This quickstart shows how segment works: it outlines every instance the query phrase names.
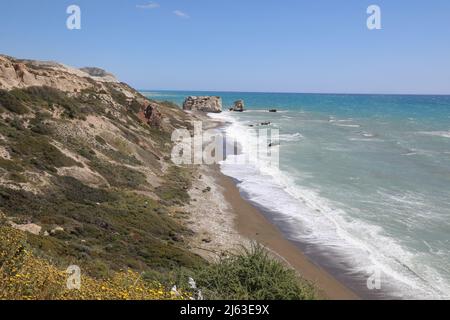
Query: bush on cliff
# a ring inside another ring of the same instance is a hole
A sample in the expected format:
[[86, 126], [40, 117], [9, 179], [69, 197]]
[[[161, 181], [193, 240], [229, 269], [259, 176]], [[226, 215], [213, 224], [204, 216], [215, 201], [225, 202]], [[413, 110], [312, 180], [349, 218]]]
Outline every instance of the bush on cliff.
[[14, 113], [19, 114], [24, 114], [28, 112], [28, 108], [24, 105], [22, 101], [17, 98], [12, 94], [5, 90], [0, 90], [0, 107], [2, 107]]
[[238, 253], [232, 254], [225, 258], [220, 259], [218, 263], [212, 264], [199, 271], [196, 276], [197, 286], [203, 290], [205, 296], [211, 299], [254, 300], [307, 300], [314, 299], [316, 296], [313, 286], [300, 278], [293, 270], [289, 269], [281, 262], [272, 258], [264, 248], [257, 244], [253, 244], [250, 249], [244, 248]]
[[182, 269], [177, 273], [162, 274], [146, 273], [144, 276], [152, 280], [157, 280], [168, 285], [175, 283], [181, 284], [184, 291], [191, 290], [191, 295], [196, 296], [196, 290], [192, 290], [191, 286], [188, 282], [189, 277], [194, 280], [197, 288], [201, 291], [204, 298], [210, 300], [310, 300], [317, 299], [318, 295], [314, 285], [300, 277], [295, 271], [288, 268], [281, 262], [271, 257], [264, 247], [258, 244], [254, 244], [249, 248], [243, 248], [239, 251], [221, 258], [217, 261], [194, 270]]

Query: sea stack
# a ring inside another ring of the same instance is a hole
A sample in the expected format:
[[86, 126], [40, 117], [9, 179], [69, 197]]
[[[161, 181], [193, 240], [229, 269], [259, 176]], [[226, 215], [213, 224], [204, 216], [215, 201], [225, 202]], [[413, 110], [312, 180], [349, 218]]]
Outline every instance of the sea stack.
[[234, 105], [231, 109], [230, 107], [230, 111], [239, 112], [243, 112], [244, 110], [244, 101], [242, 100], [238, 100], [234, 102]]
[[183, 104], [183, 110], [188, 111], [197, 111], [211, 113], [218, 113], [222, 112], [222, 98], [215, 96], [190, 96], [186, 98]]

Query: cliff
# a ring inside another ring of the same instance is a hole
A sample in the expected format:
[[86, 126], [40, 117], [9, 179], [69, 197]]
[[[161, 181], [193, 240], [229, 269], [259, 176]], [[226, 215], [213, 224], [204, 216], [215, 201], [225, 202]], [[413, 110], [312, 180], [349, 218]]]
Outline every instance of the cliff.
[[173, 216], [173, 211], [182, 217], [183, 213], [175, 208], [189, 201], [188, 190], [192, 173], [189, 169], [176, 167], [170, 162], [171, 132], [176, 127], [189, 127], [188, 116], [176, 106], [169, 103], [157, 103], [146, 98], [129, 86], [116, 80], [113, 75], [100, 69], [90, 68], [80, 70], [56, 63], [16, 59], [0, 55], [0, 211], [6, 216], [9, 225], [27, 231], [27, 241], [38, 254], [62, 263], [79, 264], [92, 275], [100, 275], [110, 270], [149, 268], [170, 268], [176, 266], [190, 267], [202, 263], [202, 259], [190, 252], [187, 240], [192, 233], [179, 218]]
[[[309, 299], [315, 295], [305, 284], [299, 282], [295, 273], [270, 258], [261, 247], [230, 255], [216, 263], [210, 263], [194, 253], [195, 245], [189, 204], [191, 191], [198, 188], [199, 172], [194, 167], [175, 167], [170, 160], [172, 146], [171, 133], [176, 127], [192, 130], [190, 122], [194, 116], [183, 112], [179, 107], [167, 102], [151, 101], [106, 71], [96, 68], [75, 69], [58, 63], [21, 60], [0, 55], [0, 299], [190, 299], [202, 296], [212, 299]], [[67, 286], [66, 267], [75, 265], [81, 267], [82, 283], [80, 290], [71, 290]], [[220, 98], [201, 98], [192, 105], [194, 110], [213, 112], [221, 108]], [[191, 277], [196, 280], [203, 293], [192, 287]], [[211, 188], [198, 191], [207, 199]], [[179, 289], [171, 290], [176, 283]]]

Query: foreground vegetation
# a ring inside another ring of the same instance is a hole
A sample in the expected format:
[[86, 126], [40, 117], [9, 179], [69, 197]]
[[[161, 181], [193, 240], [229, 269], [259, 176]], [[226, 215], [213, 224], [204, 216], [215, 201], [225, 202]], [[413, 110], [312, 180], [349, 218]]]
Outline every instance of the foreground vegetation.
[[21, 232], [3, 225], [0, 228], [0, 299], [17, 300], [155, 300], [188, 299], [189, 294], [167, 290], [157, 282], [144, 281], [138, 273], [131, 270], [116, 272], [110, 279], [96, 279], [82, 274], [79, 289], [69, 289], [67, 283], [69, 275], [64, 271], [56, 267], [44, 259], [36, 257], [25, 243], [25, 235]]
[[308, 282], [282, 262], [271, 256], [265, 248], [254, 242], [249, 248], [243, 247], [235, 252], [229, 252], [220, 257], [216, 261], [191, 270], [183, 268], [163, 276], [144, 272], [143, 277], [152, 281], [156, 280], [166, 284], [177, 283], [185, 291], [190, 291], [194, 297], [196, 292], [191, 290], [191, 284], [186, 280], [195, 279], [197, 287], [206, 299], [217, 300], [310, 300], [319, 298], [318, 292], [312, 283]]
[[[153, 126], [146, 119], [143, 111], [149, 101], [123, 83], [97, 83], [91, 79], [92, 87], [68, 93], [45, 86], [0, 91], [0, 299], [266, 299], [311, 299], [316, 297], [314, 288], [277, 260], [272, 259], [263, 248], [257, 245], [234, 253], [228, 253], [214, 262], [208, 262], [191, 250], [190, 241], [193, 233], [185, 222], [186, 213], [183, 208], [191, 201], [188, 191], [192, 182], [198, 175], [193, 168], [175, 166], [170, 162], [171, 142], [171, 130], [181, 127], [192, 128], [188, 118], [177, 106], [170, 103], [158, 103], [164, 121], [160, 122], [161, 126]], [[69, 265], [79, 265], [82, 273], [80, 289], [69, 290], [66, 285], [68, 277], [66, 270]]]
[[70, 275], [45, 259], [37, 257], [26, 241], [26, 234], [6, 225], [6, 220], [2, 218], [0, 229], [0, 299], [29, 300], [144, 300], [219, 299], [235, 300], [239, 299], [252, 300], [304, 300], [317, 298], [314, 287], [297, 276], [294, 271], [288, 269], [281, 263], [271, 258], [261, 246], [257, 245], [220, 259], [215, 263], [205, 263], [200, 267], [191, 269], [181, 268], [166, 274], [155, 271], [148, 271], [141, 274], [129, 269], [115, 272], [108, 278], [101, 279], [82, 274], [79, 288], [71, 289], [66, 286]]

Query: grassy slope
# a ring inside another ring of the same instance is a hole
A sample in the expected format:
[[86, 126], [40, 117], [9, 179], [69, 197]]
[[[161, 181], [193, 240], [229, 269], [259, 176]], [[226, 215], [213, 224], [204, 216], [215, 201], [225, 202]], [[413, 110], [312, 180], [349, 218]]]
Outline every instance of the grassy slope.
[[[235, 256], [211, 265], [190, 251], [188, 239], [192, 232], [171, 215], [172, 208], [189, 202], [188, 190], [192, 176], [191, 169], [172, 166], [168, 159], [170, 148], [170, 133], [174, 126], [190, 127], [187, 116], [171, 104], [160, 104], [160, 110], [167, 121], [159, 128], [153, 128], [140, 120], [139, 113], [142, 109], [142, 98], [136, 91], [134, 99], [128, 99], [120, 92], [122, 84], [109, 84], [107, 90], [94, 88], [70, 95], [52, 88], [38, 87], [8, 91], [0, 90], [0, 147], [8, 152], [9, 158], [0, 158], [0, 211], [16, 224], [33, 223], [43, 227], [39, 235], [23, 234], [22, 244], [40, 264], [61, 270], [72, 264], [80, 265], [85, 275], [94, 279], [109, 279], [122, 270], [131, 269], [145, 274], [147, 279], [154, 278], [168, 286], [185, 283], [186, 275], [198, 278], [208, 298], [311, 298], [309, 291], [289, 272], [277, 262], [270, 260], [259, 251], [243, 253], [241, 260]], [[88, 121], [90, 116], [102, 121], [98, 126]], [[13, 231], [4, 224], [2, 237]], [[0, 264], [4, 265], [10, 260], [2, 255]], [[0, 245], [6, 246], [4, 238], [0, 237]], [[230, 288], [227, 281], [233, 281]]]
[[[160, 129], [152, 128], [135, 118], [136, 108], [133, 113], [125, 107], [137, 102], [129, 102], [116, 90], [112, 88], [110, 94], [117, 103], [126, 105], [123, 109], [118, 108], [116, 118], [107, 112], [107, 106], [95, 92], [84, 93], [71, 97], [55, 89], [39, 87], [0, 93], [0, 103], [4, 109], [17, 111], [0, 121], [0, 134], [6, 139], [0, 142], [8, 151], [12, 159], [0, 159], [3, 171], [2, 180], [18, 184], [32, 184], [28, 177], [32, 174], [42, 177], [46, 182], [38, 194], [18, 188], [0, 185], [0, 209], [16, 222], [33, 222], [43, 227], [49, 236], [29, 236], [29, 241], [37, 251], [63, 264], [74, 263], [82, 265], [94, 276], [103, 275], [109, 270], [118, 270], [124, 268], [144, 269], [150, 267], [165, 269], [181, 266], [192, 267], [204, 262], [188, 250], [182, 236], [189, 234], [189, 230], [168, 216], [168, 204], [186, 202], [188, 198], [182, 184], [168, 183], [157, 189], [150, 186], [143, 171], [147, 166], [125, 147], [121, 150], [113, 141], [110, 146], [101, 136], [92, 137], [95, 143], [90, 143], [86, 137], [81, 138], [70, 134], [62, 140], [58, 129], [92, 115], [108, 118], [124, 146], [137, 147], [133, 139], [149, 138], [154, 140], [157, 148], [169, 141], [169, 132]], [[92, 187], [75, 178], [58, 174], [58, 169], [64, 167], [85, 168], [97, 173], [107, 181], [108, 186], [103, 188]], [[58, 141], [72, 153], [84, 159], [82, 163], [64, 154], [55, 145]], [[166, 175], [176, 176], [184, 169], [172, 167], [167, 173], [152, 169], [164, 181]], [[145, 190], [161, 194], [162, 202], [134, 193]], [[54, 119], [50, 114], [57, 108], [62, 109], [62, 118]], [[135, 124], [136, 129], [126, 129], [128, 122]], [[50, 232], [57, 226], [65, 229], [55, 233]], [[153, 167], [160, 167], [159, 162], [153, 158]], [[91, 101], [97, 101], [94, 107], [89, 107]], [[9, 105], [9, 101], [14, 101], [15, 107]], [[142, 149], [140, 153], [144, 154], [149, 150]], [[153, 156], [147, 154], [147, 161]]]

